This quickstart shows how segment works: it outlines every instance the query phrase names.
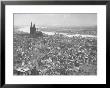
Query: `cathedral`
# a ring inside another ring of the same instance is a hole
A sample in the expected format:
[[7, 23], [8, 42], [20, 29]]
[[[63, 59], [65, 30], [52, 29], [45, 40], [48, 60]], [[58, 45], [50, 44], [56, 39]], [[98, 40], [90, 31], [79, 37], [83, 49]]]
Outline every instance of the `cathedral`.
[[33, 37], [39, 37], [43, 36], [43, 34], [40, 30], [39, 32], [37, 27], [37, 32], [36, 29], [35, 24], [33, 25], [31, 21], [30, 31], [30, 35]]

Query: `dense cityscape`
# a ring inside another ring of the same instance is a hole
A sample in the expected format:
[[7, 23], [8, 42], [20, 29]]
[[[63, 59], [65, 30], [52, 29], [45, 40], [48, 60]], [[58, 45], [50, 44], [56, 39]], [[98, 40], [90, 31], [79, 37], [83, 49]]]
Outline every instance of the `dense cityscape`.
[[51, 35], [44, 34], [40, 37], [34, 37], [27, 33], [21, 34], [14, 33], [13, 38], [13, 70], [14, 75], [97, 75], [97, 38], [91, 37], [85, 37], [77, 36], [69, 37], [61, 34], [57, 34]]

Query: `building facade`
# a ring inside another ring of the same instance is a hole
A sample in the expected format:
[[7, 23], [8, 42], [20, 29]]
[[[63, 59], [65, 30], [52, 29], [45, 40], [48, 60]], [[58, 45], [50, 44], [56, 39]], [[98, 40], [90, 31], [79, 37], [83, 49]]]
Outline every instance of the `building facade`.
[[[38, 29], [34, 26], [36, 25], [34, 23], [33, 25], [31, 21], [30, 31], [30, 35], [34, 37], [39, 37], [43, 36], [43, 34], [40, 30], [39, 32]], [[37, 32], [36, 30], [37, 29]]]

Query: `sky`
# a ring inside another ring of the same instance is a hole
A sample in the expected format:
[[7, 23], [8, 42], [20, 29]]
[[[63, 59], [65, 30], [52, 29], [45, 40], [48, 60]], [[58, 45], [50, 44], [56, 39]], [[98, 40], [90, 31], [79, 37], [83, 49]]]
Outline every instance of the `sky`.
[[50, 14], [46, 13], [48, 14], [44, 13], [41, 14], [39, 13], [35, 14], [14, 14], [14, 26], [30, 25], [31, 24], [31, 20], [35, 25], [52, 26], [96, 26], [97, 24], [97, 14], [95, 13], [65, 13], [67, 14], [63, 13], [57, 13], [59, 14], [50, 13], [52, 14], [48, 13]]

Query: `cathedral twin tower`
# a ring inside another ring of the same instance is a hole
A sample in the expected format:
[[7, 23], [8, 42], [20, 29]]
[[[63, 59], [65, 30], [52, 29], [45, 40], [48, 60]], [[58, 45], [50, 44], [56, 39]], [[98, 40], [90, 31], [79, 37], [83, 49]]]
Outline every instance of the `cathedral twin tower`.
[[39, 37], [43, 36], [43, 34], [40, 30], [39, 32], [37, 28], [37, 32], [36, 30], [35, 23], [33, 26], [31, 21], [30, 31], [30, 35], [32, 35], [34, 37]]
[[31, 33], [33, 35], [36, 31], [35, 23], [33, 26], [31, 21], [30, 31], [30, 35]]

